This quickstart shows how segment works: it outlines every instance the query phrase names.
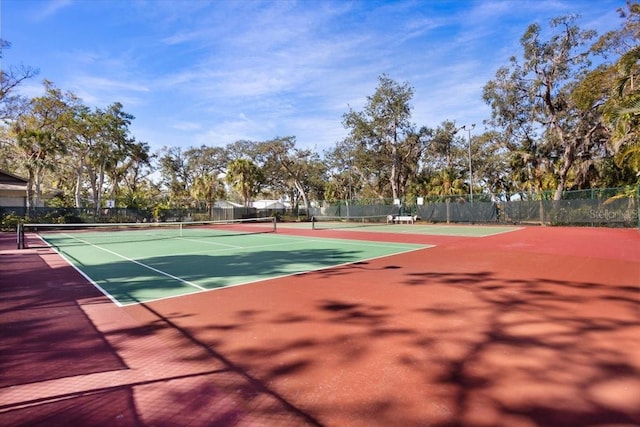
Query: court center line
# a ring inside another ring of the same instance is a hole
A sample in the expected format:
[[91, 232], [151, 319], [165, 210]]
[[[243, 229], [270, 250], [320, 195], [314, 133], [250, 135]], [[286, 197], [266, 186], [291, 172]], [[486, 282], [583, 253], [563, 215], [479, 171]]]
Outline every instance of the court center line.
[[[394, 248], [407, 248], [425, 246], [430, 246], [432, 245], [417, 243], [385, 242], [375, 241], [332, 238], [310, 238], [298, 236], [287, 236], [267, 235], [268, 238], [284, 238], [293, 237], [295, 242], [296, 241], [300, 240], [304, 242], [315, 242], [338, 241], [346, 245], [367, 246]], [[255, 247], [263, 247], [261, 246], [252, 246]], [[262, 245], [266, 247], [270, 245]]]
[[201, 290], [205, 290], [207, 289], [196, 284], [155, 268], [140, 262], [134, 259], [125, 256], [105, 248], [96, 245], [68, 234], [62, 234], [71, 238], [98, 249], [116, 256], [160, 274]]
[[[426, 245], [422, 247], [408, 248], [407, 250], [394, 253], [381, 255], [368, 258], [358, 259], [357, 260], [344, 262], [332, 265], [323, 266], [315, 268], [273, 276], [260, 278], [239, 283], [231, 284], [218, 287], [208, 288], [204, 289], [202, 292], [211, 292], [223, 290], [229, 288], [243, 286], [266, 281], [275, 280], [298, 275], [313, 273], [315, 272], [348, 266], [354, 264], [380, 259], [422, 250], [429, 249], [436, 247], [435, 245]], [[161, 297], [154, 299], [145, 300], [144, 303], [146, 303], [183, 297], [200, 294], [201, 292], [193, 292], [195, 293], [173, 295]], [[123, 307], [141, 304], [138, 302], [133, 302], [131, 303], [122, 303]], [[330, 240], [340, 240], [338, 239], [327, 239]]]
[[118, 300], [90, 277], [73, 262], [69, 258], [69, 257], [48, 242], [40, 236], [36, 236], [50, 249], [57, 254], [63, 259], [76, 271], [82, 276], [115, 304], [120, 307], [124, 306], [118, 301]]
[[[328, 241], [338, 241], [342, 243], [346, 246], [371, 247], [381, 247], [395, 249], [402, 249], [418, 247], [428, 247], [433, 246], [428, 244], [390, 244], [379, 244], [382, 242], [376, 242], [354, 241], [339, 239], [324, 239], [326, 238], [316, 239], [283, 237], [277, 236], [267, 236], [271, 238], [286, 239], [287, 241], [280, 243], [260, 245], [242, 246], [233, 247], [236, 249], [243, 250], [252, 250], [282, 246], [286, 246], [294, 244], [299, 244], [304, 245], [310, 243], [324, 243]], [[172, 253], [171, 256], [178, 256], [218, 252], [222, 252], [228, 250], [227, 248], [223, 249], [193, 251]]]
[[[337, 231], [342, 230], [352, 232], [367, 232], [382, 233], [405, 234], [410, 234], [426, 236], [437, 236], [458, 237], [481, 238], [517, 231], [522, 229], [522, 227], [507, 227], [509, 226], [495, 228], [494, 231], [489, 231], [485, 234], [466, 234], [461, 231], [463, 226], [445, 226], [415, 225], [399, 224], [397, 225], [380, 225], [365, 227], [361, 227], [355, 226], [351, 227], [327, 228], [321, 228], [317, 231]], [[478, 227], [473, 227], [474, 230], [483, 230], [482, 226]]]
[[206, 244], [210, 245], [223, 246], [231, 248], [235, 248], [240, 249], [245, 247], [240, 246], [221, 243], [216, 242], [212, 242], [200, 240], [193, 238], [178, 237], [177, 239], [180, 240], [190, 241], [200, 243]]
[[[286, 246], [298, 243], [305, 243], [309, 242], [322, 241], [322, 239], [318, 240], [313, 240], [294, 238], [289, 238], [286, 242], [270, 244], [262, 245], [240, 246], [235, 246], [231, 248], [223, 248], [195, 251], [181, 252], [171, 253], [170, 256], [179, 256], [212, 253], [228, 251], [232, 249], [245, 250], [252, 250], [262, 248], [267, 248], [281, 246]], [[193, 241], [198, 242], [207, 243], [196, 240]]]

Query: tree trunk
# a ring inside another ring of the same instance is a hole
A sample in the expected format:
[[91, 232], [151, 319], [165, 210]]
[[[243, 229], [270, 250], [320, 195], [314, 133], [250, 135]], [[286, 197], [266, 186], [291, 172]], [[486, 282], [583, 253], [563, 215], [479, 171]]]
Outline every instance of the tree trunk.
[[43, 171], [42, 168], [38, 168], [38, 169], [35, 175], [35, 182], [34, 207], [39, 207], [41, 202], [41, 187], [42, 175]]
[[[565, 190], [567, 177], [570, 169], [574, 162], [574, 158], [575, 146], [573, 142], [563, 144], [565, 148], [564, 150], [562, 159], [563, 163], [561, 168], [558, 174], [558, 182], [554, 196], [555, 201], [561, 200], [563, 191]], [[564, 143], [564, 138], [560, 135], [560, 140]]]
[[392, 191], [392, 195], [394, 200], [400, 198], [399, 184], [398, 180], [399, 168], [399, 157], [397, 148], [396, 144], [392, 144], [391, 148], [392, 154], [392, 163], [390, 181]]
[[76, 174], [75, 195], [74, 193], [75, 199], [75, 207], [80, 209], [81, 205], [81, 196], [82, 178], [82, 174], [84, 167], [84, 163], [82, 159], [81, 159], [79, 165], [76, 170]]
[[94, 198], [96, 217], [99, 217], [100, 215], [102, 196], [102, 190], [104, 185], [105, 169], [105, 165], [103, 162], [100, 166], [98, 180], [96, 187], [96, 191], [94, 193]]
[[[306, 212], [309, 212], [309, 202], [307, 198], [306, 194], [302, 186], [298, 180], [297, 179], [293, 181], [296, 188], [297, 188], [300, 195], [302, 196]], [[297, 207], [296, 210], [297, 212]]]
[[30, 215], [32, 211], [33, 203], [33, 186], [34, 176], [33, 172], [31, 168], [29, 168], [28, 171], [28, 178], [26, 196], [26, 206], [27, 214]]

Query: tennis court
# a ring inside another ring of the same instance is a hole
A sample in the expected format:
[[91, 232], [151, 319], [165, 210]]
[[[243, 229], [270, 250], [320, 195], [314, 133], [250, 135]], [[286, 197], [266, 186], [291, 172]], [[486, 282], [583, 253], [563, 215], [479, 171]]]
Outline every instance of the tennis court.
[[32, 228], [39, 228], [40, 238], [67, 260], [85, 277], [118, 305], [144, 302], [244, 284], [348, 264], [425, 248], [430, 246], [398, 243], [375, 244], [370, 242], [339, 239], [317, 239], [273, 233], [272, 218], [265, 221], [229, 221], [218, 223], [191, 223], [197, 226], [182, 227], [182, 222], [173, 227], [141, 224], [80, 226], [40, 225]]
[[240, 426], [497, 426], [640, 425], [640, 233], [634, 229], [470, 226], [384, 224], [317, 229], [301, 224], [278, 224], [277, 231], [259, 224], [154, 229], [143, 224], [134, 230], [57, 228], [39, 231], [47, 246], [31, 231], [26, 232], [27, 249], [15, 250], [16, 236], [0, 233], [0, 366], [0, 425]]
[[377, 232], [399, 234], [415, 234], [472, 237], [485, 237], [497, 234], [511, 232], [520, 229], [520, 227], [510, 226], [492, 226], [484, 225], [480, 226], [468, 225], [459, 225], [415, 223], [414, 224], [392, 223], [387, 222], [387, 215], [373, 216], [353, 217], [336, 219], [336, 217], [314, 217], [313, 223], [289, 223], [281, 225], [285, 227], [305, 229], [310, 228], [317, 231], [328, 230], [343, 230], [369, 232]]

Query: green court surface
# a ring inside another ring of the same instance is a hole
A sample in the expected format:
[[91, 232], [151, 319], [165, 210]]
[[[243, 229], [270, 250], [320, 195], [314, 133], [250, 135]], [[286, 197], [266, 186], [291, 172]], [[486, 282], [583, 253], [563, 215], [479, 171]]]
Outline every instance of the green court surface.
[[80, 238], [70, 234], [56, 234], [41, 236], [82, 274], [99, 288], [117, 304], [126, 305], [233, 286], [337, 266], [426, 248], [430, 245], [372, 242], [279, 235], [275, 233], [200, 237], [178, 237], [159, 239], [136, 239], [136, 231], [117, 232], [119, 238], [112, 241], [97, 239], [93, 244], [91, 234], [82, 234]]
[[520, 227], [498, 226], [483, 226], [461, 225], [432, 225], [410, 224], [395, 224], [387, 226], [379, 226], [380, 229], [375, 231], [414, 234], [439, 235], [469, 237], [486, 237], [498, 234], [515, 231], [520, 229]]
[[[323, 230], [341, 230], [371, 232], [383, 232], [401, 234], [415, 234], [470, 237], [485, 237], [518, 230], [522, 227], [504, 226], [491, 226], [457, 225], [411, 224], [385, 224], [367, 223], [367, 224], [347, 222], [316, 223], [317, 230], [320, 234]], [[291, 223], [287, 224], [279, 224], [278, 226], [284, 228], [311, 228], [311, 223]]]

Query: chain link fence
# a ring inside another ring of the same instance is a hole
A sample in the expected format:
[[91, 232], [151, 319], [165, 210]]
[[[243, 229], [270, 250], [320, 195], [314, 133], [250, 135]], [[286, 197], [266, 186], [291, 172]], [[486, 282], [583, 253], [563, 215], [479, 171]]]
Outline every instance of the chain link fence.
[[334, 203], [319, 202], [307, 212], [302, 209], [294, 211], [282, 209], [261, 209], [245, 207], [214, 208], [210, 211], [189, 209], [157, 209], [153, 211], [128, 208], [106, 208], [96, 212], [95, 208], [78, 209], [74, 208], [48, 207], [31, 208], [28, 212], [25, 207], [0, 207], [0, 227], [5, 230], [15, 229], [18, 223], [26, 222], [37, 223], [154, 222], [219, 220], [245, 219], [249, 218], [294, 216], [300, 219], [322, 216], [356, 217], [396, 215], [415, 215], [423, 221], [435, 223], [483, 223], [561, 225], [618, 227], [640, 227], [640, 185], [635, 187], [594, 189], [564, 192], [561, 200], [552, 200], [553, 192], [535, 193], [519, 193], [498, 195], [478, 194], [461, 196], [426, 196], [415, 200], [399, 202], [392, 200], [353, 200]]
[[474, 194], [472, 201], [470, 196], [426, 196], [415, 200], [396, 203], [392, 200], [381, 200], [368, 204], [357, 201], [346, 201], [332, 204], [324, 203], [310, 210], [309, 215], [342, 216], [417, 215], [421, 220], [436, 223], [484, 223], [594, 226], [617, 227], [640, 227], [640, 211], [638, 203], [640, 196], [640, 186], [635, 187], [594, 189], [564, 192], [561, 200], [552, 200], [554, 192], [534, 193], [518, 193], [498, 195]]
[[292, 213], [284, 209], [261, 209], [245, 207], [214, 208], [209, 211], [193, 209], [160, 209], [150, 210], [127, 208], [104, 208], [98, 212], [93, 208], [41, 207], [35, 207], [28, 209], [24, 207], [6, 207], [0, 206], [0, 230], [15, 230], [18, 223], [41, 223], [54, 224], [77, 223], [132, 223], [165, 222], [213, 221], [271, 217], [281, 217]]

